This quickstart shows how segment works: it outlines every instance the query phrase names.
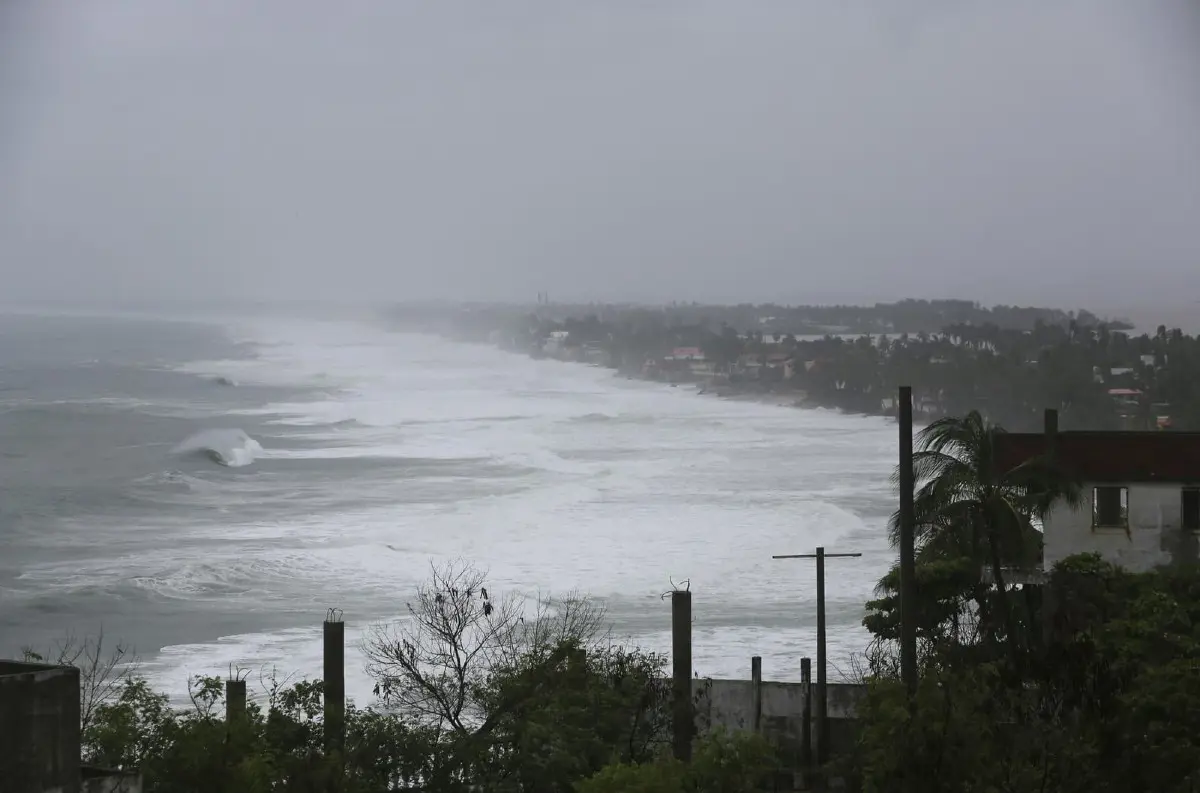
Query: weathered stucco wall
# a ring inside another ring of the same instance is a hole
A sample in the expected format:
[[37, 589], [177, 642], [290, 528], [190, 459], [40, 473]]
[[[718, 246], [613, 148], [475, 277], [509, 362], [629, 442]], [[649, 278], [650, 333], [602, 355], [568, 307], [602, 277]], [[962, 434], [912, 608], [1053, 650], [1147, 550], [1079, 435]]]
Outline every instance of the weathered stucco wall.
[[1084, 503], [1078, 510], [1061, 503], [1055, 506], [1044, 523], [1044, 569], [1049, 572], [1058, 561], [1077, 553], [1099, 553], [1105, 560], [1134, 572], [1145, 572], [1173, 561], [1196, 560], [1200, 538], [1193, 532], [1181, 528], [1182, 501], [1180, 484], [1129, 484], [1127, 505], [1129, 529], [1092, 526], [1092, 498], [1094, 483], [1084, 485]]
[[[697, 701], [698, 716], [703, 716], [711, 726], [722, 725], [731, 729], [752, 729], [754, 702], [752, 680], [697, 679], [694, 685]], [[806, 696], [806, 685], [801, 683], [763, 681], [762, 686], [762, 713], [764, 721], [770, 718], [798, 719], [802, 717]], [[865, 693], [865, 688], [859, 684], [829, 683], [827, 687], [828, 716], [833, 719], [854, 718], [858, 702]]]
[[5, 790], [74, 793], [80, 790], [80, 727], [79, 670], [75, 668], [7, 661], [0, 661], [0, 776]]
[[[783, 750], [784, 756], [798, 768], [804, 753], [803, 739], [805, 734], [804, 717], [808, 686], [802, 683], [763, 681], [762, 686], [762, 732]], [[695, 679], [693, 684], [697, 729], [701, 732], [719, 725], [731, 730], [748, 730], [753, 728], [754, 706], [754, 688], [751, 680]], [[856, 712], [858, 704], [865, 695], [865, 687], [857, 684], [831, 683], [827, 685], [827, 700], [831, 757], [850, 751], [857, 736]], [[809, 730], [810, 756], [815, 756], [815, 706]]]

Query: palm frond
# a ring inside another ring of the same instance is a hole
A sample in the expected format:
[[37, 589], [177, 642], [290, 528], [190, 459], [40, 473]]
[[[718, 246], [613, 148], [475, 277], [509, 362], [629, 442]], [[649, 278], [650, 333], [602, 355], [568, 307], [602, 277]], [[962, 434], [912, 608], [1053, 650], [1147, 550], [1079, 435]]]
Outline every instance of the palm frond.
[[940, 452], [947, 451], [954, 452], [962, 448], [972, 446], [982, 428], [983, 422], [981, 415], [976, 411], [972, 411], [963, 417], [943, 417], [924, 427], [915, 437], [915, 444], [920, 450]]
[[[963, 416], [942, 418], [923, 429], [915, 440], [919, 448], [913, 454], [915, 538], [919, 555], [924, 558], [970, 558], [983, 565], [989, 564], [990, 548], [1006, 564], [1028, 564], [1035, 560], [1043, 538], [1032, 523], [1043, 518], [1055, 504], [1064, 502], [1075, 508], [1083, 502], [1081, 487], [1068, 472], [1041, 457], [1006, 470], [998, 466], [997, 444], [1005, 432], [1002, 428], [988, 423], [976, 410]], [[899, 539], [898, 514], [893, 514], [888, 526], [889, 539], [895, 547]], [[898, 467], [891, 479], [898, 484]]]

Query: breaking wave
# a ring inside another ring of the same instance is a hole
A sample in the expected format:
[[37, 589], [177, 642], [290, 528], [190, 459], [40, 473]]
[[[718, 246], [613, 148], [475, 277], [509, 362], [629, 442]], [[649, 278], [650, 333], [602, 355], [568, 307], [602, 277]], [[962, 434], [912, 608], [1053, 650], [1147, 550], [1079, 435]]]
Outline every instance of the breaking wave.
[[604, 413], [594, 412], [571, 417], [570, 421], [578, 423], [595, 423], [611, 421], [617, 417]]
[[260, 443], [240, 429], [213, 429], [203, 431], [189, 437], [175, 447], [173, 453], [179, 455], [197, 455], [206, 457], [220, 465], [228, 467], [241, 467], [249, 465], [264, 452]]

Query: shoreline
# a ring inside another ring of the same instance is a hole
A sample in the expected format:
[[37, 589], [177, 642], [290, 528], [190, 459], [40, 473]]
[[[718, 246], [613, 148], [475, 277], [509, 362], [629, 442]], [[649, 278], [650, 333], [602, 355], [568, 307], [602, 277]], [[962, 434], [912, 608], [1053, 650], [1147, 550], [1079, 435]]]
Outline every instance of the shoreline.
[[[699, 381], [670, 382], [654, 378], [635, 375], [627, 375], [628, 379], [651, 383], [656, 383], [673, 387], [687, 387], [693, 389], [697, 395], [737, 402], [749, 402], [782, 408], [801, 410], [823, 410], [845, 415], [888, 419], [894, 421], [896, 417], [884, 411], [872, 412], [844, 408], [834, 405], [821, 404], [809, 398], [802, 391], [792, 394], [748, 388], [739, 388], [728, 383], [706, 383]], [[622, 375], [619, 371], [613, 370], [616, 376]], [[569, 361], [563, 363], [575, 363]]]
[[[833, 411], [843, 415], [884, 418], [894, 423], [896, 419], [894, 412], [882, 410], [875, 412], [851, 409], [834, 405], [822, 404], [810, 398], [806, 392], [800, 389], [793, 389], [791, 393], [740, 386], [727, 380], [718, 382], [714, 376], [707, 380], [686, 378], [674, 381], [627, 370], [604, 363], [575, 360], [544, 353], [540, 355], [520, 349], [515, 349], [496, 342], [458, 338], [450, 334], [438, 333], [439, 337], [457, 343], [476, 344], [533, 360], [549, 360], [561, 363], [604, 369], [610, 371], [614, 377], [677, 388], [684, 387], [693, 390], [697, 395], [732, 401], [751, 402], [775, 407], [802, 410], [822, 410]], [[925, 417], [914, 417], [914, 424], [926, 424]]]
[[[551, 303], [543, 292], [535, 306], [468, 305], [431, 307], [395, 306], [387, 315], [392, 324], [540, 358], [601, 365], [638, 380], [696, 384], [699, 391], [772, 405], [830, 409], [849, 415], [896, 417], [900, 386], [911, 385], [914, 420], [924, 424], [977, 411], [987, 422], [1014, 432], [1041, 431], [1046, 407], [1062, 408], [1066, 430], [1109, 430], [1200, 429], [1200, 414], [1188, 384], [1194, 371], [1177, 367], [1166, 377], [1167, 358], [1189, 361], [1196, 338], [1160, 324], [1153, 334], [1131, 335], [1138, 325], [1101, 318], [1091, 312], [1001, 305], [990, 308], [965, 300], [907, 300], [870, 306], [705, 305], [675, 302], [653, 306]], [[804, 331], [823, 329], [821, 337]]]

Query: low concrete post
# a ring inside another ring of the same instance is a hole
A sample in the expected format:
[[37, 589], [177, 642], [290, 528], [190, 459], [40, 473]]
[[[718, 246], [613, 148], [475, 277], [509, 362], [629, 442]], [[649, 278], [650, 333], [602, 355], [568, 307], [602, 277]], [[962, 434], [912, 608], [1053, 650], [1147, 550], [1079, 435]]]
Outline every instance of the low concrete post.
[[225, 683], [226, 711], [226, 724], [231, 724], [245, 716], [247, 693], [246, 681], [241, 679], [227, 679]]
[[751, 660], [752, 706], [752, 728], [756, 733], [762, 731], [762, 708], [763, 702], [762, 679], [762, 660], [760, 656], [753, 656]]
[[692, 643], [691, 634], [692, 608], [690, 591], [676, 591], [671, 592], [672, 614], [673, 726], [673, 752], [676, 759], [685, 762], [690, 762], [692, 751], [692, 739], [695, 726], [695, 720], [692, 699]]
[[802, 717], [801, 756], [802, 766], [806, 775], [812, 766], [812, 710], [813, 690], [811, 674], [811, 660], [806, 657], [801, 659], [801, 682], [804, 689], [804, 701]]
[[[1042, 630], [1043, 652], [1047, 651], [1055, 637], [1055, 619], [1058, 606], [1057, 599], [1051, 581], [1045, 580], [1040, 587], [1041, 596]], [[1058, 419], [1057, 409], [1046, 409], [1044, 413], [1044, 431], [1046, 438], [1045, 454], [1048, 462], [1051, 466], [1057, 465]]]

